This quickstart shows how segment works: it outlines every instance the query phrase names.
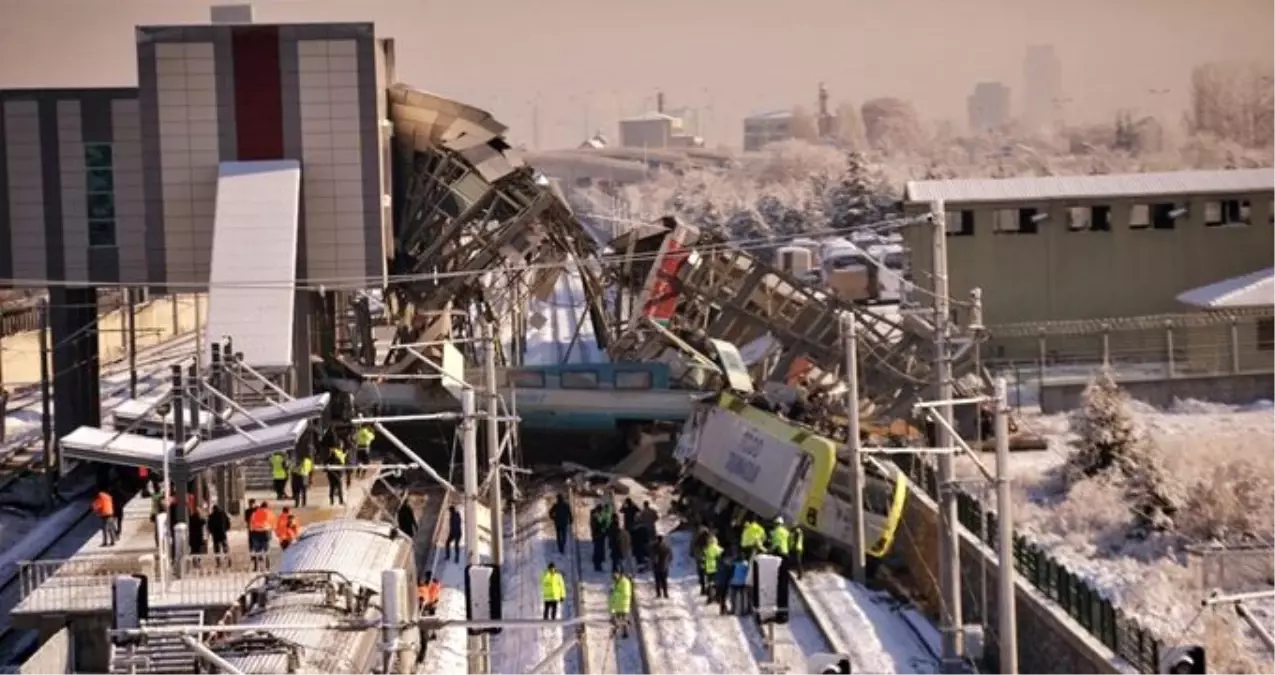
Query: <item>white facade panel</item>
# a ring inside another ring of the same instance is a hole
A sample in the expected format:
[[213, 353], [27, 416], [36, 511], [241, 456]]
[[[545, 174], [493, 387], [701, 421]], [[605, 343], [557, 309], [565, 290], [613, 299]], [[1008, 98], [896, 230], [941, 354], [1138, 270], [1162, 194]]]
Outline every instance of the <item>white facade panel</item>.
[[300, 164], [294, 160], [222, 162], [217, 182], [215, 225], [210, 278], [211, 287], [206, 345], [230, 335], [248, 364], [255, 367], [286, 368], [293, 364], [292, 320], [295, 300], [299, 205], [301, 175]]

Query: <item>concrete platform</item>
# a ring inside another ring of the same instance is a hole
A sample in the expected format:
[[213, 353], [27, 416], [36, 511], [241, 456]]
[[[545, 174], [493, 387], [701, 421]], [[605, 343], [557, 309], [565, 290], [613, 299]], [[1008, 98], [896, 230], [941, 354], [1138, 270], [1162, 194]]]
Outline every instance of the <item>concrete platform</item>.
[[[151, 608], [201, 608], [212, 611], [228, 609], [260, 571], [255, 571], [247, 551], [247, 525], [242, 517], [232, 517], [228, 556], [187, 556], [179, 569], [162, 578], [156, 566], [155, 526], [150, 519], [150, 501], [138, 496], [123, 508], [121, 537], [115, 547], [102, 547], [100, 534], [95, 532], [70, 559], [29, 562], [20, 566], [21, 600], [12, 610], [11, 619], [15, 627], [45, 628], [76, 618], [106, 615], [111, 610], [111, 578], [121, 574], [145, 574], [148, 578]], [[356, 479], [346, 491], [346, 506], [328, 506], [326, 477], [316, 473], [309, 494], [309, 506], [294, 510], [302, 525], [340, 518], [356, 518], [374, 484], [376, 464], [372, 464], [364, 478]], [[267, 502], [277, 515], [283, 506], [293, 507], [291, 500], [278, 504], [272, 491], [251, 490], [246, 497]], [[276, 564], [282, 551], [272, 539], [271, 561]]]

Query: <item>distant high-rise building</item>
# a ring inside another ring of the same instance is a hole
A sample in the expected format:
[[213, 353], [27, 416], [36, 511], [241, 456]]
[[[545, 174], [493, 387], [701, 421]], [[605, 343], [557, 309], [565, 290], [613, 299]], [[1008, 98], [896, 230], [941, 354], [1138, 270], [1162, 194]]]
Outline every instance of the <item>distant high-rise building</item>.
[[1000, 82], [983, 82], [977, 84], [967, 99], [968, 122], [970, 130], [976, 133], [981, 133], [1000, 128], [1007, 124], [1011, 118], [1011, 89]]
[[1061, 63], [1052, 45], [1032, 45], [1027, 48], [1024, 60], [1023, 69], [1022, 107], [1024, 116], [1023, 121], [1028, 127], [1038, 129], [1052, 125], [1058, 119], [1057, 110], [1063, 97]]

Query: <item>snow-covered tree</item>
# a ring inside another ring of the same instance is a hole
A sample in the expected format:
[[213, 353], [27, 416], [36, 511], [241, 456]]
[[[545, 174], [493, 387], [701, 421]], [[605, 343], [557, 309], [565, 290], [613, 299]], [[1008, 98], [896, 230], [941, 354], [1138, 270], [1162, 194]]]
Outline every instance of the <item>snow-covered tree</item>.
[[1082, 395], [1082, 406], [1070, 416], [1071, 428], [1078, 438], [1064, 468], [1064, 477], [1072, 484], [1091, 478], [1101, 477], [1121, 484], [1134, 516], [1135, 534], [1143, 535], [1172, 528], [1180, 497], [1165, 466], [1163, 456], [1158, 446], [1143, 434], [1130, 408], [1128, 396], [1115, 382], [1109, 370], [1104, 369], [1088, 385]]

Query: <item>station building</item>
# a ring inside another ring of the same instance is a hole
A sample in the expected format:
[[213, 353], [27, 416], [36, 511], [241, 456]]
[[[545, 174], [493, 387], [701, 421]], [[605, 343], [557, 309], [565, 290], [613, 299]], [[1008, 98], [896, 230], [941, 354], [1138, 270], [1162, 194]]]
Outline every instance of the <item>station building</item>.
[[309, 393], [310, 318], [323, 298], [307, 289], [327, 282], [369, 279], [368, 286], [382, 286], [392, 252], [391, 135], [387, 86], [394, 80], [393, 42], [378, 38], [371, 23], [262, 25], [212, 24], [136, 28], [137, 84], [135, 88], [19, 89], [0, 92], [0, 284], [49, 285], [58, 436], [98, 421], [96, 289], [120, 285], [160, 293], [212, 288], [208, 332], [216, 339], [232, 333], [258, 366], [295, 372], [297, 393]]

